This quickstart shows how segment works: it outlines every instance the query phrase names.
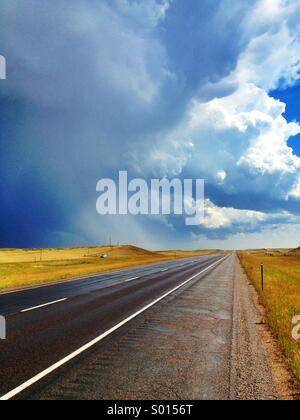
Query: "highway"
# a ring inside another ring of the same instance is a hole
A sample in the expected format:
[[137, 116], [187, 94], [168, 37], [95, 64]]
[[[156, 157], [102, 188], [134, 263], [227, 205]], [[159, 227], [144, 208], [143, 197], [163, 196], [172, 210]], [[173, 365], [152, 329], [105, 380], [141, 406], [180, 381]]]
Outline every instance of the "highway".
[[226, 259], [228, 255], [214, 255], [205, 257], [199, 257], [143, 267], [71, 281], [0, 295], [0, 314], [5, 316], [7, 321], [7, 340], [0, 340], [0, 400], [29, 398], [67, 370], [74, 363], [83, 363], [86, 355], [99, 343], [104, 345], [106, 340], [113, 340], [124, 332], [130, 323], [152, 307], [165, 304], [164, 300], [173, 293], [200, 280], [217, 267]]

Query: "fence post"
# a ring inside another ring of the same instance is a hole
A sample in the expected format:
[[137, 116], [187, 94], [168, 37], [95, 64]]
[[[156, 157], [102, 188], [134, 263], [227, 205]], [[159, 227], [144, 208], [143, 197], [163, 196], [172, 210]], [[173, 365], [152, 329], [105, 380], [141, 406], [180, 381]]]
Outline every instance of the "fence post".
[[265, 265], [261, 264], [261, 283], [262, 291], [264, 291], [264, 266]]

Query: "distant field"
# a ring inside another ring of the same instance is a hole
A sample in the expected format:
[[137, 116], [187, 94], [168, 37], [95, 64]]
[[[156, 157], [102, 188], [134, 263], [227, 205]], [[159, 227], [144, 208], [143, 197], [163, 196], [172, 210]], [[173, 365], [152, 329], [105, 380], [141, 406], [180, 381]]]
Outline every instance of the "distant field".
[[[175, 251], [153, 252], [130, 246], [122, 246], [120, 247], [100, 247], [80, 248], [31, 250], [15, 249], [0, 249], [0, 290], [11, 289], [66, 279], [120, 269], [133, 267], [146, 264], [158, 263], [175, 259], [212, 254], [221, 251]], [[103, 254], [107, 254], [108, 258], [104, 259], [99, 258]]]
[[[300, 392], [300, 341], [295, 341], [292, 337], [291, 332], [293, 327], [291, 322], [293, 317], [300, 314], [300, 250], [292, 250], [280, 249], [278, 250], [248, 251], [239, 253], [240, 260], [251, 281], [252, 281], [260, 295], [262, 303], [266, 306], [268, 315], [268, 320], [272, 328], [278, 339], [281, 348], [289, 361], [292, 370], [296, 378], [296, 386]], [[261, 290], [261, 284], [260, 267], [264, 263], [265, 271], [265, 288], [263, 293]]]

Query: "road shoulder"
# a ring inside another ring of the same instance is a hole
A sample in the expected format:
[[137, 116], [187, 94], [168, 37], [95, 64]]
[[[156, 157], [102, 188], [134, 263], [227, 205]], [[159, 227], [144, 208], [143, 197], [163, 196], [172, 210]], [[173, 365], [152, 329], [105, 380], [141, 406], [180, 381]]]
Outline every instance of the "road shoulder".
[[233, 331], [232, 374], [231, 399], [246, 400], [289, 400], [294, 399], [294, 393], [292, 387], [292, 377], [285, 360], [266, 322], [266, 313], [265, 309], [259, 302], [258, 294], [250, 283], [240, 264], [239, 260], [236, 257], [235, 268], [235, 281]]

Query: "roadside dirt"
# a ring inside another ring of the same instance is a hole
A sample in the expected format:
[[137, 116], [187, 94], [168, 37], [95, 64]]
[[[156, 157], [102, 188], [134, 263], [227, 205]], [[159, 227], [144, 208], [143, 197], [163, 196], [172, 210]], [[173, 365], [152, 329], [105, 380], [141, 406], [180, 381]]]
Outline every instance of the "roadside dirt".
[[279, 400], [294, 400], [295, 394], [292, 385], [292, 377], [285, 360], [279, 348], [277, 343], [265, 321], [266, 317], [265, 309], [259, 302], [258, 294], [250, 283], [242, 268], [238, 259], [236, 257], [235, 264], [235, 272], [233, 332], [232, 373], [231, 399], [254, 400]]

